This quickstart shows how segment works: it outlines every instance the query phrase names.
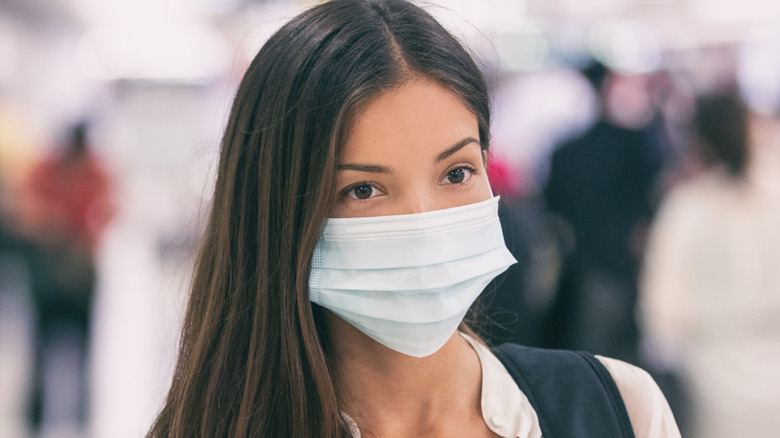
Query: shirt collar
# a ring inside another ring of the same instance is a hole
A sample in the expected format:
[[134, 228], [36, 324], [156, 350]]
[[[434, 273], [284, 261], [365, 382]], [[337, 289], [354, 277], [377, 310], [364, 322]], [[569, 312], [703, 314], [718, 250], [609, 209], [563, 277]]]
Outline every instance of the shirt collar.
[[542, 436], [537, 415], [530, 402], [503, 365], [487, 346], [464, 333], [461, 333], [478, 355], [482, 369], [482, 386], [481, 403], [483, 419], [491, 430], [503, 438], [538, 438]]

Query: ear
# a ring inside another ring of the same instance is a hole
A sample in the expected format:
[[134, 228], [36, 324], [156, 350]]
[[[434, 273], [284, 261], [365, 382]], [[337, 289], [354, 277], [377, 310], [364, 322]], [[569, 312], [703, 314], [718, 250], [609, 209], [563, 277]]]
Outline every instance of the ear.
[[483, 164], [486, 169], [488, 165], [489, 155], [489, 154], [487, 149], [482, 149], [482, 154]]

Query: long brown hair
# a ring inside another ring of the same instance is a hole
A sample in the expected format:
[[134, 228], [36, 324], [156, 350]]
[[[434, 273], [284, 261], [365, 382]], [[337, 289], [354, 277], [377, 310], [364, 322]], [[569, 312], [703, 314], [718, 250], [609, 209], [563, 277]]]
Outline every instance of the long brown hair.
[[352, 115], [372, 97], [417, 76], [436, 81], [456, 93], [478, 118], [481, 145], [487, 147], [490, 118], [487, 88], [483, 76], [466, 50], [426, 12], [404, 0], [335, 0], [310, 8], [280, 29], [260, 50], [239, 86], [223, 138], [211, 213], [196, 265], [175, 374], [167, 400], [148, 437], [339, 437], [350, 436], [339, 412], [336, 393], [330, 376], [320, 310], [309, 302], [308, 280], [314, 247], [331, 208], [339, 148]]
[[694, 126], [696, 133], [700, 140], [698, 151], [701, 158], [707, 165], [723, 165], [732, 177], [739, 178], [744, 177], [749, 158], [748, 109], [736, 92], [701, 96], [696, 99], [696, 113], [694, 119]]

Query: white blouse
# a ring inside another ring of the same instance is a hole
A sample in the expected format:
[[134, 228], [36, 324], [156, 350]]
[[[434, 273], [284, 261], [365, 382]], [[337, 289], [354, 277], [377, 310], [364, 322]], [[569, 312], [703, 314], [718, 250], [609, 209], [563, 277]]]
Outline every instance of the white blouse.
[[[465, 334], [461, 334], [477, 352], [482, 368], [482, 390], [481, 403], [483, 419], [492, 431], [503, 438], [538, 438], [542, 436], [537, 415], [530, 403], [498, 358], [484, 345]], [[639, 368], [618, 360], [597, 356], [613, 377], [626, 406], [636, 438], [672, 438], [681, 436], [668, 403], [657, 385], [647, 372]], [[352, 419], [344, 415], [351, 428], [352, 434], [355, 438], [360, 438], [359, 429]]]

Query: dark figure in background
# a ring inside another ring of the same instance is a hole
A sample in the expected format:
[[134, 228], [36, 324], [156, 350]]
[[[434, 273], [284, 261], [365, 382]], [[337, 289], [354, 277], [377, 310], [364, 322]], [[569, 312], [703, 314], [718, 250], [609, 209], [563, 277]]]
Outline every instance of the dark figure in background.
[[552, 343], [547, 325], [561, 272], [563, 256], [565, 252], [565, 240], [561, 238], [559, 222], [547, 212], [538, 198], [530, 197], [500, 199], [498, 211], [506, 246], [518, 262], [488, 285], [480, 298], [477, 313], [485, 321], [477, 326], [480, 335], [492, 345], [510, 342], [533, 347], [549, 347]]
[[660, 154], [652, 139], [651, 130], [624, 127], [615, 122], [614, 118], [625, 118], [625, 110], [614, 111], [620, 97], [613, 94], [615, 76], [598, 63], [584, 72], [599, 94], [602, 104], [601, 118], [583, 135], [558, 147], [552, 155], [549, 179], [543, 192], [549, 209], [569, 223], [575, 238], [574, 249], [566, 261], [550, 326], [555, 335], [557, 347], [586, 350], [619, 358], [635, 364], [638, 360], [638, 330], [634, 315], [636, 302], [638, 270], [645, 232], [653, 213], [652, 195], [656, 178], [661, 166]]
[[[28, 257], [32, 275], [32, 290], [37, 313], [37, 350], [33, 388], [31, 420], [34, 426], [44, 423], [59, 422], [84, 422], [87, 390], [85, 369], [91, 310], [96, 280], [95, 249], [102, 232], [113, 214], [108, 175], [89, 150], [86, 124], [79, 124], [72, 128], [64, 148], [44, 159], [33, 168], [25, 186], [23, 213], [24, 234], [28, 241]], [[54, 368], [48, 362], [60, 357], [52, 351], [73, 350], [65, 357], [74, 358], [76, 377], [61, 374], [60, 363]], [[58, 383], [58, 379], [79, 382], [74, 389], [72, 384]]]
[[514, 171], [498, 157], [491, 156], [488, 168], [488, 174], [494, 194], [501, 196], [498, 212], [506, 245], [517, 261], [488, 285], [479, 300], [476, 310], [481, 322], [475, 325], [483, 339], [493, 345], [500, 345], [506, 341], [528, 346], [547, 347], [551, 342], [546, 324], [556, 292], [561, 272], [563, 254], [567, 251], [561, 220], [546, 211], [543, 199], [538, 195], [522, 192], [512, 178]]

